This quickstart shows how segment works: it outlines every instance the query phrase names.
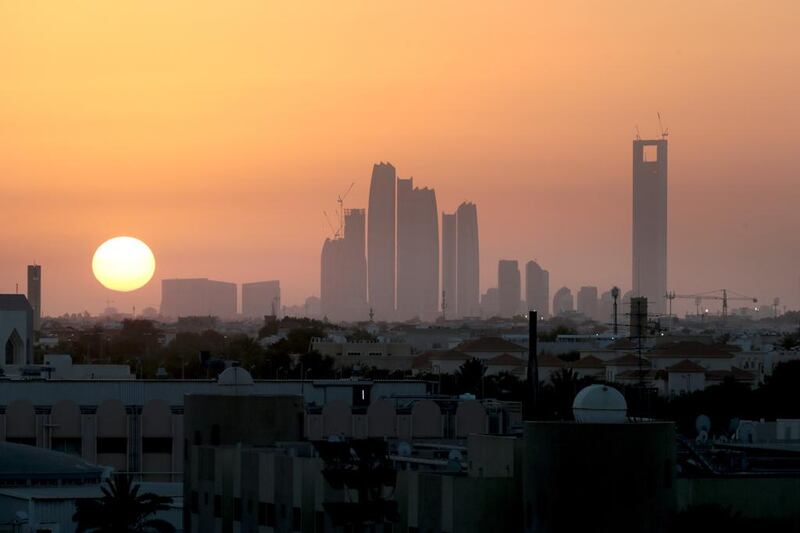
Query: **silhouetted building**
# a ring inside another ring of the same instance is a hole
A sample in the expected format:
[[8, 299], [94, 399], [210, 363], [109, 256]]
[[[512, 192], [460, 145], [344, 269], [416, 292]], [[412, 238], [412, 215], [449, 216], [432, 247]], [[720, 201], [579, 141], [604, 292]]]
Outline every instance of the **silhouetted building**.
[[633, 260], [632, 268], [634, 296], [647, 297], [653, 312], [661, 314], [665, 313], [665, 297], [667, 290], [667, 221], [668, 171], [667, 140], [634, 140], [633, 145]]
[[9, 365], [25, 365], [33, 362], [33, 323], [34, 317], [32, 308], [28, 300], [24, 295], [14, 294], [0, 294], [0, 346], [3, 350], [3, 357], [0, 361], [0, 369]]
[[323, 247], [321, 259], [321, 304], [323, 315], [333, 320], [366, 320], [368, 313], [366, 297], [367, 291], [365, 245], [365, 213], [363, 209], [347, 209], [344, 215], [344, 236], [340, 238], [326, 239]]
[[249, 318], [260, 318], [268, 315], [272, 315], [278, 317], [281, 315], [281, 301], [280, 280], [272, 280], [268, 281], [247, 283], [242, 284], [242, 316]]
[[517, 260], [500, 260], [498, 264], [498, 316], [505, 318], [509, 318], [518, 315], [521, 298], [521, 286], [520, 273]]
[[457, 315], [461, 317], [475, 317], [480, 316], [479, 245], [477, 209], [475, 204], [465, 202], [460, 205], [456, 211], [457, 221]]
[[162, 298], [160, 310], [161, 316], [175, 318], [189, 316], [215, 316], [226, 319], [235, 317], [237, 313], [237, 286], [233, 283], [210, 280], [206, 278], [195, 278], [191, 279], [168, 279], [162, 280]]
[[499, 293], [498, 289], [493, 287], [488, 289], [481, 297], [481, 317], [489, 318], [498, 316], [500, 311], [499, 304]]
[[27, 276], [27, 298], [33, 310], [33, 331], [39, 331], [41, 324], [41, 265], [28, 265]]
[[597, 287], [591, 286], [582, 286], [578, 292], [577, 299], [577, 311], [590, 319], [596, 319], [598, 315], [598, 291]]
[[395, 246], [396, 202], [396, 169], [389, 163], [374, 164], [370, 185], [368, 219], [368, 252], [369, 303], [377, 319], [384, 320], [393, 319], [395, 307], [395, 264], [396, 250]]
[[570, 289], [566, 287], [563, 287], [555, 293], [553, 300], [553, 314], [557, 316], [563, 314], [568, 313], [574, 310], [574, 299]]
[[397, 318], [403, 320], [417, 317], [426, 320], [431, 320], [437, 315], [439, 295], [439, 248], [438, 215], [435, 193], [433, 189], [413, 187], [413, 179], [397, 179], [397, 287], [396, 296]]
[[444, 304], [447, 308], [443, 310], [446, 316], [454, 314], [457, 310], [457, 266], [458, 262], [457, 247], [457, 218], [455, 213], [451, 214], [442, 213], [442, 288]]
[[532, 310], [537, 311], [540, 319], [549, 317], [550, 306], [549, 297], [549, 272], [543, 269], [534, 261], [529, 261], [526, 265], [526, 295], [527, 311]]
[[613, 320], [613, 301], [612, 290], [608, 290], [601, 294], [598, 304], [598, 312], [597, 321], [611, 324]]

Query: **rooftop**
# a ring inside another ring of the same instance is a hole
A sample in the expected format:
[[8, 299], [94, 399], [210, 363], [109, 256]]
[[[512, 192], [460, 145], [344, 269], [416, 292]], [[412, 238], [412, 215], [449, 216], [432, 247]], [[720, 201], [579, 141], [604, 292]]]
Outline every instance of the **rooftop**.
[[522, 353], [527, 352], [526, 348], [499, 337], [482, 337], [477, 339], [467, 340], [455, 348], [459, 351], [467, 353], [478, 352]]

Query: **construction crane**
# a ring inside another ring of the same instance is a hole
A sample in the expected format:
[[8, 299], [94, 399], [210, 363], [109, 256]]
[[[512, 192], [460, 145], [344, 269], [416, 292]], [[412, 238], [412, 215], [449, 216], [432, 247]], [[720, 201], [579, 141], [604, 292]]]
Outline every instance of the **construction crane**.
[[677, 294], [673, 291], [668, 292], [665, 296], [669, 303], [670, 311], [672, 304], [672, 300], [677, 298], [682, 299], [694, 299], [696, 307], [696, 314], [700, 317], [700, 306], [704, 300], [711, 300], [722, 301], [722, 319], [726, 321], [728, 314], [728, 301], [749, 301], [755, 304], [759, 301], [757, 298], [743, 295], [727, 289], [720, 289], [702, 293], [690, 294]]
[[344, 219], [345, 215], [344, 208], [344, 201], [354, 187], [355, 183], [353, 182], [344, 193], [339, 195], [337, 199], [338, 206], [339, 224], [339, 229], [337, 233], [337, 237], [341, 237], [343, 235], [344, 225]]
[[660, 114], [660, 112], [657, 112], [660, 133], [663, 140], [666, 140], [669, 134], [669, 129], [664, 129], [663, 125], [662, 124], [662, 120]]

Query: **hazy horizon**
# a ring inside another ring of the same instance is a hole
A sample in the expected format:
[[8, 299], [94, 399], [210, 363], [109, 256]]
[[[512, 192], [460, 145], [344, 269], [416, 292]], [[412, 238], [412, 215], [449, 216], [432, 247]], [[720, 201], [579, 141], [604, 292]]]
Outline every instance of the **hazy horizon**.
[[[298, 304], [319, 290], [320, 250], [331, 231], [322, 212], [334, 213], [337, 196], [355, 182], [345, 207], [366, 208], [372, 163], [389, 160], [400, 176], [436, 190], [439, 211], [451, 212], [464, 200], [477, 203], [480, 232], [481, 292], [496, 284], [498, 259], [536, 260], [550, 272], [551, 297], [560, 286], [631, 287], [631, 145], [637, 124], [643, 138], [658, 137], [657, 111], [669, 129], [669, 288], [683, 294], [725, 288], [800, 308], [800, 277], [798, 168], [800, 164], [800, 41], [795, 34], [800, 5], [790, 1], [770, 3], [680, 2], [665, 7], [624, 1], [605, 4], [512, 2], [501, 7], [480, 2], [341, 5], [320, 3], [314, 8], [243, 0], [235, 11], [223, 3], [149, 0], [136, 3], [0, 4], [0, 65], [5, 72], [0, 101], [0, 178], [6, 210], [0, 238], [0, 293], [25, 292], [27, 263], [43, 265], [43, 313], [99, 312], [109, 300], [122, 311], [159, 306], [161, 278], [205, 277], [239, 283], [280, 279], [284, 304]], [[156, 255], [156, 274], [150, 285], [132, 293], [115, 293], [100, 286], [91, 272], [92, 253], [101, 242], [121, 234], [143, 239]]]

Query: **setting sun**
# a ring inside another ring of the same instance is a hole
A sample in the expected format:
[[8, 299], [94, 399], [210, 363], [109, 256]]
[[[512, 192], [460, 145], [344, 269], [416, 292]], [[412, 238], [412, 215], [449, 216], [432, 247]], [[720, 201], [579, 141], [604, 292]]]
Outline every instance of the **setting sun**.
[[122, 236], [110, 239], [99, 246], [93, 256], [92, 265], [93, 272], [98, 281], [108, 289], [125, 292], [133, 291], [146, 285], [153, 276], [155, 269], [155, 258], [149, 247], [144, 242], [135, 238]]

